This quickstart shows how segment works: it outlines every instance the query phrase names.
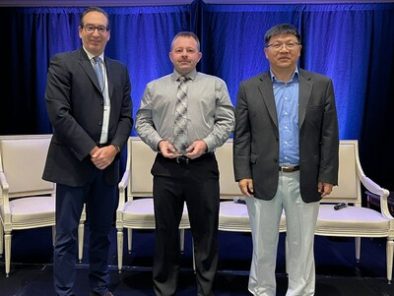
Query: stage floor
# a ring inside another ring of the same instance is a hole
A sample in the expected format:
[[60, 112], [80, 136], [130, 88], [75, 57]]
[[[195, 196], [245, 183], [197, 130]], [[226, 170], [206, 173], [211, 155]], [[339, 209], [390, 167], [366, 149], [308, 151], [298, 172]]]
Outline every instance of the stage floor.
[[[315, 246], [316, 270], [317, 274], [316, 285], [316, 296], [394, 296], [394, 285], [388, 285], [386, 279], [385, 246], [385, 239], [362, 239], [361, 263], [356, 264], [354, 257], [354, 240], [349, 238], [336, 238], [316, 237]], [[5, 278], [3, 257], [0, 262], [0, 296], [36, 296], [55, 295], [52, 282], [52, 258], [51, 229], [45, 229], [14, 232], [12, 244], [11, 273], [9, 278]], [[152, 257], [154, 244], [153, 233], [149, 231], [135, 231], [133, 238], [133, 250], [131, 255], [124, 251], [124, 270], [120, 275], [117, 270], [115, 229], [112, 235], [112, 243], [109, 261], [111, 273], [111, 289], [116, 296], [124, 296], [153, 295], [151, 275]], [[235, 295], [251, 295], [247, 290], [248, 274], [252, 249], [250, 233], [239, 233], [221, 232], [219, 237], [220, 245], [220, 253], [219, 268], [216, 279], [214, 292], [216, 296]], [[185, 237], [185, 251], [182, 257], [181, 271], [179, 277], [179, 286], [177, 295], [186, 296], [196, 295], [194, 276], [192, 268], [191, 243], [190, 231], [187, 231]], [[89, 291], [88, 276], [88, 261], [86, 249], [89, 239], [86, 235], [84, 258], [82, 264], [77, 264], [77, 277], [75, 291], [76, 295], [88, 295]], [[281, 234], [279, 245], [277, 267], [277, 296], [285, 295], [287, 280], [285, 272], [284, 245], [284, 234]]]

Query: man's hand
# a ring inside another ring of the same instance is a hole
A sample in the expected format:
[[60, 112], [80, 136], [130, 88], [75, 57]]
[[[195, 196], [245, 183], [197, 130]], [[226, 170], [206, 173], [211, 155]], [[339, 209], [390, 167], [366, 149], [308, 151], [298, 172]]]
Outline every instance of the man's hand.
[[242, 193], [247, 196], [250, 197], [252, 197], [254, 193], [253, 184], [253, 180], [248, 178], [249, 179], [243, 179], [238, 182], [239, 187]]
[[207, 144], [202, 140], [195, 140], [186, 150], [186, 156], [191, 159], [195, 159], [199, 157], [207, 151]]
[[91, 160], [96, 167], [101, 170], [103, 170], [109, 166], [113, 161], [114, 160], [117, 153], [118, 153], [118, 149], [113, 145], [109, 145], [100, 148], [96, 146], [92, 149], [90, 153], [91, 157]]
[[160, 140], [158, 147], [161, 153], [165, 158], [169, 158], [172, 159], [177, 157], [181, 155], [182, 154], [179, 154], [173, 145], [167, 140], [162, 140], [161, 142]]
[[320, 182], [318, 182], [318, 192], [321, 193], [321, 197], [324, 197], [328, 195], [332, 192], [333, 184], [326, 183]]

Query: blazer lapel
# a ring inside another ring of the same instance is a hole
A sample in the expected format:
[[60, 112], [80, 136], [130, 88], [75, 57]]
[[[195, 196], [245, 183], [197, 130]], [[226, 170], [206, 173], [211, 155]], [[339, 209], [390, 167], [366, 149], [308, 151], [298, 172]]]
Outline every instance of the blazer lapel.
[[275, 100], [273, 92], [273, 89], [272, 82], [268, 71], [268, 73], [263, 73], [261, 77], [260, 76], [261, 82], [259, 85], [259, 90], [262, 96], [264, 102], [268, 110], [270, 116], [276, 127], [278, 127], [278, 121], [276, 107]]
[[80, 64], [83, 69], [84, 70], [94, 86], [101, 94], [101, 89], [97, 78], [96, 73], [95, 73], [90, 60], [89, 59], [83, 48], [81, 48], [80, 53], [81, 54], [80, 59]]
[[112, 62], [109, 59], [105, 58], [105, 64], [107, 76], [108, 90], [109, 99], [111, 100], [112, 95], [114, 86], [113, 87], [113, 83], [111, 79], [112, 78], [114, 77], [113, 72]]
[[312, 87], [311, 77], [304, 72], [304, 71], [300, 70], [299, 74], [299, 127], [301, 128], [302, 125], [304, 121], [306, 112], [306, 108], [310, 99]]

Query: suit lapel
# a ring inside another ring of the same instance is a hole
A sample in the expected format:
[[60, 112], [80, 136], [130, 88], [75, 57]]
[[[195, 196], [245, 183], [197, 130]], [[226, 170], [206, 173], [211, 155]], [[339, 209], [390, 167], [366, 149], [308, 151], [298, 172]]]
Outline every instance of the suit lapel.
[[273, 88], [271, 79], [268, 72], [267, 73], [263, 73], [261, 77], [260, 76], [261, 82], [259, 85], [259, 90], [261, 94], [270, 116], [276, 127], [278, 127], [278, 121], [276, 107], [275, 100], [273, 92]]
[[311, 77], [304, 71], [300, 69], [299, 82], [299, 127], [301, 128], [304, 121], [306, 112], [306, 108], [310, 99], [312, 87]]
[[89, 59], [83, 48], [81, 48], [80, 53], [80, 64], [83, 69], [86, 73], [90, 80], [97, 90], [101, 93], [101, 89], [97, 78], [96, 73], [95, 73], [90, 60]]
[[107, 76], [108, 90], [109, 99], [111, 100], [112, 95], [113, 91], [113, 83], [111, 79], [112, 78], [114, 77], [113, 72], [112, 61], [107, 58], [105, 58], [105, 64]]

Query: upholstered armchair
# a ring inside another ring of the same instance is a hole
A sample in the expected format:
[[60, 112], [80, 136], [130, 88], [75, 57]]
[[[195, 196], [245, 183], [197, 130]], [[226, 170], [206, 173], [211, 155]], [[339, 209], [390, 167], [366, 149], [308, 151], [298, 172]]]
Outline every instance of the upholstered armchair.
[[[0, 255], [5, 251], [5, 271], [7, 278], [10, 272], [11, 250], [12, 232], [17, 230], [38, 228], [43, 227], [52, 227], [53, 241], [55, 236], [55, 184], [42, 180], [42, 174], [51, 137], [50, 133], [48, 135], [30, 135], [4, 136], [0, 137], [0, 187], [1, 191], [0, 200], [0, 217], [1, 221], [0, 234]], [[79, 259], [82, 260], [83, 238], [83, 234], [84, 230], [83, 225], [85, 216], [83, 214], [79, 228]]]

